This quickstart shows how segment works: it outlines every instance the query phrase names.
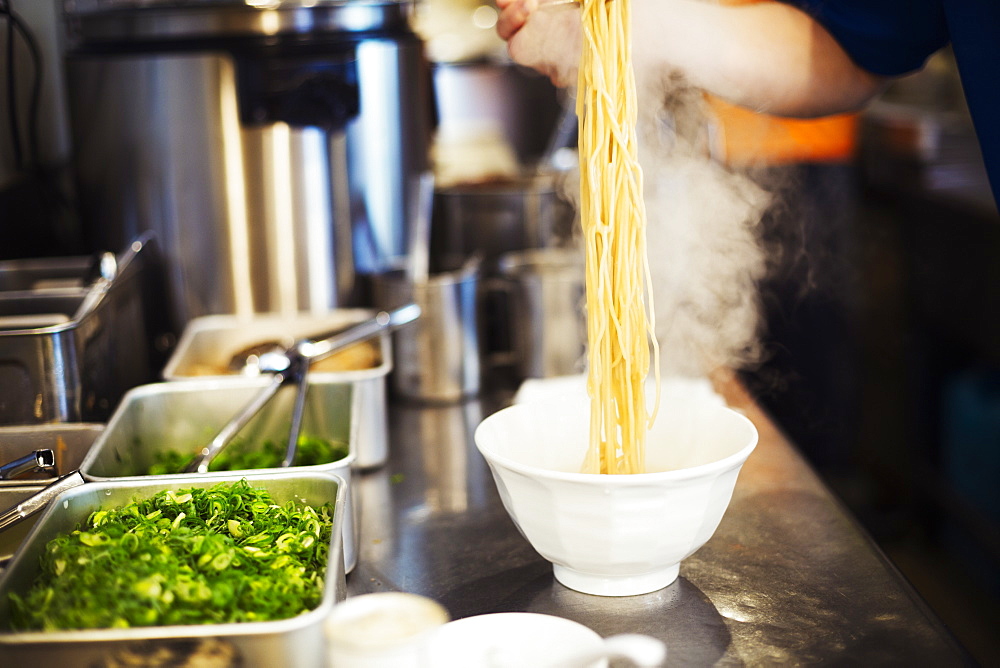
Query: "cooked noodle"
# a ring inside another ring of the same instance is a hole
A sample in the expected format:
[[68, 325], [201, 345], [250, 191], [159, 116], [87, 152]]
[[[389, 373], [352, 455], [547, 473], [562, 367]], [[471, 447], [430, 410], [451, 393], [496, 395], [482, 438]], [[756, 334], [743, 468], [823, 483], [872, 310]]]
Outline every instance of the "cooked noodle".
[[577, 112], [580, 120], [579, 145], [581, 182], [580, 209], [586, 253], [586, 280], [588, 347], [588, 389], [591, 407], [590, 444], [583, 468], [584, 472], [624, 474], [644, 472], [646, 433], [657, 409], [647, 411], [644, 387], [650, 366], [650, 347], [652, 343], [657, 396], [655, 406], [659, 403], [658, 350], [653, 332], [652, 290], [646, 251], [646, 218], [642, 194], [642, 177], [636, 146], [637, 94], [631, 59], [630, 24], [630, 0], [584, 0], [582, 4], [583, 51], [579, 69]]

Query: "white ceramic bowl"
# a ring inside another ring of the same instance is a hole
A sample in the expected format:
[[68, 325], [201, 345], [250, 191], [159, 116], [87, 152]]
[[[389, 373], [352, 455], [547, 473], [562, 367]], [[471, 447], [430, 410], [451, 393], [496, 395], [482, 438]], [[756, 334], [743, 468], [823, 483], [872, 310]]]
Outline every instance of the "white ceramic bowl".
[[647, 439], [647, 473], [628, 475], [579, 474], [588, 442], [589, 404], [577, 395], [510, 406], [486, 418], [475, 431], [475, 442], [490, 466], [504, 506], [522, 534], [543, 557], [554, 564], [554, 577], [567, 587], [590, 594], [620, 596], [647, 593], [665, 587], [677, 578], [680, 562], [701, 547], [713, 535], [728, 506], [741, 467], [756, 446], [759, 435], [750, 420], [710, 396], [701, 394], [687, 398], [674, 396], [664, 403]]

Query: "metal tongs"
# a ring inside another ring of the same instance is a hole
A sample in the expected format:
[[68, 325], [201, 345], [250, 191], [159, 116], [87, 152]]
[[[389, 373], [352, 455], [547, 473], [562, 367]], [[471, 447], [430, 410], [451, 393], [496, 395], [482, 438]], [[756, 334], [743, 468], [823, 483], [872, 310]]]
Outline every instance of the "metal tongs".
[[13, 478], [29, 471], [54, 471], [56, 467], [56, 454], [47, 448], [40, 450], [36, 450], [7, 463], [0, 467], [0, 480], [9, 480]]
[[78, 469], [59, 478], [25, 500], [0, 514], [0, 532], [5, 529], [27, 518], [45, 507], [51, 500], [64, 491], [74, 488], [85, 483], [85, 479]]
[[56, 465], [55, 453], [50, 449], [39, 449], [21, 457], [0, 466], [0, 480], [8, 480], [28, 471], [50, 471], [55, 469]]
[[295, 456], [304, 408], [307, 385], [307, 373], [310, 365], [348, 346], [374, 337], [381, 333], [409, 323], [420, 316], [421, 310], [417, 304], [409, 304], [389, 311], [381, 311], [372, 319], [311, 339], [300, 340], [282, 352], [267, 352], [257, 356], [256, 364], [261, 372], [272, 374], [271, 382], [239, 413], [224, 426], [207, 446], [201, 449], [184, 469], [185, 473], [205, 473], [214, 459], [283, 386], [293, 384], [298, 386], [285, 455], [281, 463], [282, 468], [291, 466]]
[[[65, 490], [78, 486], [84, 482], [82, 475], [78, 470], [57, 479], [42, 490], [32, 495], [25, 500], [0, 514], [0, 531], [28, 517], [44, 507], [53, 497]], [[26, 471], [35, 470], [56, 471], [56, 460], [54, 452], [50, 449], [40, 449], [0, 466], [0, 479], [9, 479]]]

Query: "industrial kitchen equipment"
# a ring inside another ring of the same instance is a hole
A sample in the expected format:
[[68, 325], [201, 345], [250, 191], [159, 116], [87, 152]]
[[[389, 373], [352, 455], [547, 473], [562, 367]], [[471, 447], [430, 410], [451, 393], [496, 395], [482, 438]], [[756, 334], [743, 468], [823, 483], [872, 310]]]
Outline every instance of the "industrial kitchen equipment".
[[84, 226], [90, 243], [105, 248], [146, 229], [156, 231], [165, 245], [177, 325], [204, 314], [313, 311], [364, 303], [365, 277], [392, 269], [405, 259], [420, 176], [427, 171], [432, 118], [430, 78], [421, 40], [411, 29], [412, 0], [69, 0], [65, 6], [67, 29], [66, 70], [76, 177]]

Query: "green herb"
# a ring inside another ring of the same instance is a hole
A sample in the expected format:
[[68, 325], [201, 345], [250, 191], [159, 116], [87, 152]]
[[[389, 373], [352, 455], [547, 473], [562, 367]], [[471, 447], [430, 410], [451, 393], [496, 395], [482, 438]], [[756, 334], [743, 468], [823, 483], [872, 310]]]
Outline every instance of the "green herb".
[[246, 480], [221, 483], [205, 489], [165, 490], [148, 499], [134, 501], [122, 508], [97, 510], [73, 532], [59, 535], [46, 544], [41, 560], [41, 572], [26, 595], [10, 594], [13, 628], [42, 630], [116, 628], [276, 620], [295, 616], [315, 608], [322, 599], [332, 525], [333, 505], [329, 503], [315, 508], [291, 501], [278, 505], [266, 490], [255, 489]]
[[[232, 471], [279, 467], [285, 454], [285, 443], [269, 440], [261, 444], [233, 443], [221, 452], [211, 463], [209, 469], [213, 471]], [[298, 442], [296, 455], [293, 461], [293, 466], [311, 466], [325, 464], [340, 460], [350, 453], [346, 443], [302, 435]], [[157, 454], [153, 463], [146, 472], [150, 475], [157, 475], [177, 473], [182, 471], [192, 458], [197, 448], [192, 447], [189, 452], [163, 451]]]

